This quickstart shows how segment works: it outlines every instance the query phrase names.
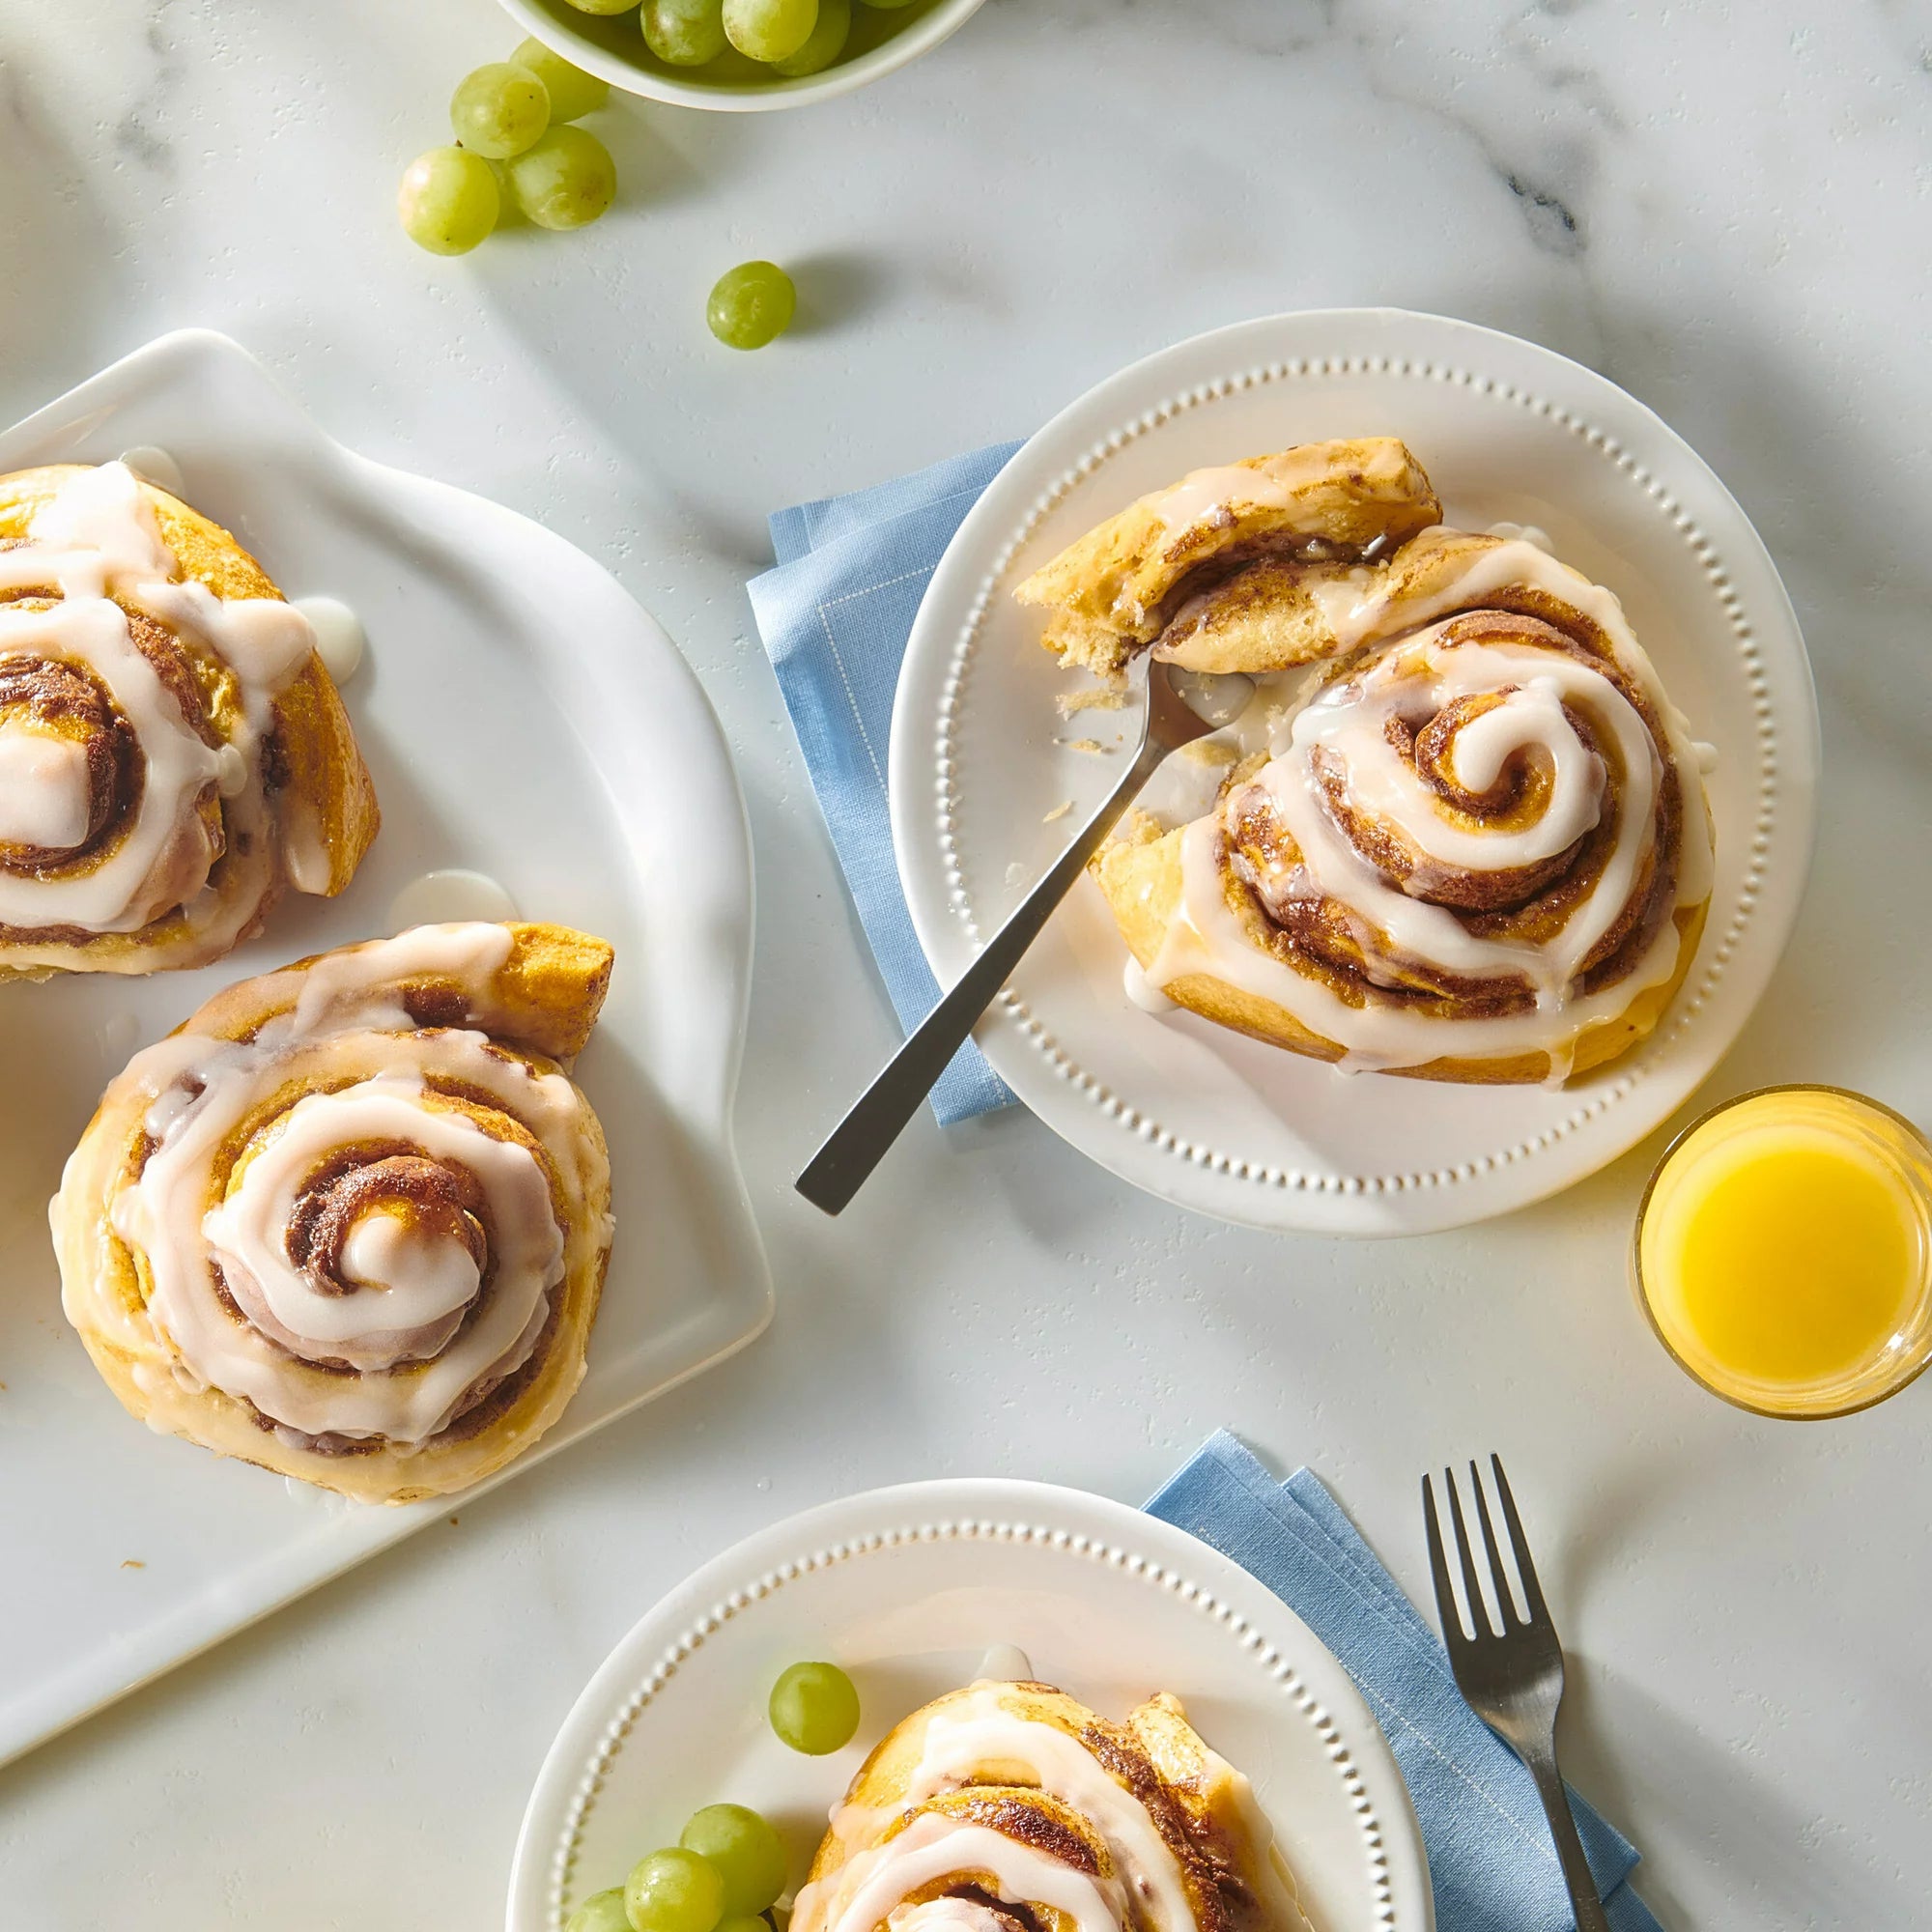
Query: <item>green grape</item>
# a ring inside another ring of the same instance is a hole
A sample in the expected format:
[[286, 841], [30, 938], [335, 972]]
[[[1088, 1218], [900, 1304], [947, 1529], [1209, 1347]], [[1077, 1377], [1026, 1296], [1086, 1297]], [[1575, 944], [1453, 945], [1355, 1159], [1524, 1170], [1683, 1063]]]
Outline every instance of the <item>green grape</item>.
[[695, 1813], [680, 1835], [680, 1846], [704, 1858], [718, 1872], [724, 1884], [724, 1911], [728, 1918], [753, 1918], [776, 1901], [784, 1887], [788, 1861], [783, 1844], [777, 1831], [758, 1812], [735, 1804], [713, 1804]]
[[895, 10], [913, 4], [913, 0], [864, 0], [864, 4], [880, 11]]
[[820, 0], [817, 21], [804, 45], [793, 55], [770, 63], [777, 72], [788, 78], [805, 77], [818, 72], [831, 65], [843, 50], [851, 25], [851, 0]]
[[716, 1932], [774, 1932], [773, 1921], [762, 1915], [727, 1915], [716, 1928]]
[[531, 148], [505, 163], [504, 172], [514, 205], [530, 220], [550, 230], [575, 229], [594, 221], [609, 209], [616, 188], [614, 165], [607, 149], [593, 136], [575, 126], [550, 128]]
[[751, 58], [768, 63], [789, 58], [800, 51], [812, 33], [818, 15], [818, 0], [724, 0], [723, 14], [725, 33], [732, 45]]
[[632, 1932], [625, 1905], [623, 1888], [611, 1888], [593, 1894], [565, 1921], [564, 1932]]
[[724, 1883], [707, 1860], [686, 1849], [672, 1848], [653, 1852], [640, 1861], [628, 1875], [622, 1891], [631, 1932], [714, 1932], [724, 1914]]
[[642, 34], [649, 48], [658, 58], [672, 66], [699, 66], [723, 53], [727, 43], [723, 15], [723, 0], [643, 0], [640, 15]]
[[487, 238], [496, 226], [501, 206], [497, 179], [487, 160], [457, 147], [440, 147], [418, 156], [404, 173], [398, 195], [398, 214], [407, 235], [422, 248], [444, 256], [466, 253]]
[[707, 299], [707, 325], [716, 338], [726, 346], [747, 351], [762, 348], [783, 333], [793, 319], [796, 303], [795, 289], [787, 273], [771, 262], [752, 261], [729, 270], [716, 282]]
[[594, 15], [614, 15], [628, 11], [637, 4], [637, 0], [569, 0], [569, 4], [578, 11]]
[[469, 151], [491, 159], [503, 159], [524, 152], [543, 134], [550, 121], [550, 101], [543, 82], [528, 70], [507, 63], [490, 63], [471, 71], [459, 83], [451, 99], [450, 119], [458, 140]]
[[611, 84], [582, 71], [534, 38], [526, 39], [511, 56], [512, 64], [532, 72], [543, 84], [549, 98], [551, 125], [573, 122], [607, 103]]
[[800, 1662], [787, 1667], [774, 1686], [769, 1702], [770, 1724], [780, 1740], [797, 1751], [811, 1755], [824, 1755], [838, 1750], [851, 1741], [859, 1725], [860, 1708], [857, 1690], [843, 1670], [828, 1662]]

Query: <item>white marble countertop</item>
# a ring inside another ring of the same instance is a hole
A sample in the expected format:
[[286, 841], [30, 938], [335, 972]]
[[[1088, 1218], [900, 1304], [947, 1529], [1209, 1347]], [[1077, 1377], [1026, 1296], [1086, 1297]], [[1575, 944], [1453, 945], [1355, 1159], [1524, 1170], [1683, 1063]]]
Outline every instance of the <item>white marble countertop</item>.
[[[781, 1296], [774, 1329], [750, 1351], [0, 1773], [0, 1920], [20, 1928], [492, 1925], [526, 1792], [554, 1725], [604, 1651], [664, 1588], [740, 1534], [839, 1492], [933, 1473], [1024, 1473], [1139, 1500], [1216, 1424], [1328, 1477], [1406, 1584], [1425, 1588], [1414, 1486], [1424, 1465], [1497, 1446], [1511, 1463], [1575, 1663], [1571, 1774], [1646, 1851], [1640, 1885], [1668, 1925], [1922, 1925], [1932, 1876], [1924, 1508], [1932, 1389], [1838, 1425], [1762, 1424], [1701, 1396], [1651, 1343], [1623, 1285], [1623, 1241], [1654, 1141], [1583, 1187], [1495, 1226], [1377, 1246], [1269, 1237], [1211, 1226], [1132, 1194], [1021, 1117], [908, 1134], [874, 1187], [836, 1225], [792, 1199], [787, 1175], [890, 1042], [889, 1021], [741, 593], [770, 509], [1025, 430], [1122, 361], [1211, 325], [1279, 308], [1383, 301], [1454, 313], [1534, 337], [1602, 369], [1661, 411], [1714, 464], [1759, 524], [1804, 620], [1822, 695], [1827, 770], [1820, 851], [1798, 938], [1766, 1004], [1711, 1093], [1778, 1078], [1833, 1078], [1932, 1117], [1932, 797], [1924, 276], [1932, 167], [1932, 10], [1919, 0], [1690, 8], [1660, 1], [996, 0], [932, 59], [849, 99], [797, 113], [741, 118], [631, 108], [608, 118], [624, 183], [619, 211], [579, 238], [511, 235], [460, 263], [416, 254], [389, 215], [401, 163], [437, 139], [453, 79], [518, 38], [489, 0], [100, 0], [0, 14], [0, 411], [13, 417], [168, 327], [207, 323], [239, 336], [347, 443], [505, 500], [604, 557], [683, 643], [724, 718], [750, 792], [761, 893], [758, 972], [740, 1123]], [[719, 269], [755, 252], [795, 266], [810, 325], [765, 355], [730, 356], [702, 332], [702, 296]]]

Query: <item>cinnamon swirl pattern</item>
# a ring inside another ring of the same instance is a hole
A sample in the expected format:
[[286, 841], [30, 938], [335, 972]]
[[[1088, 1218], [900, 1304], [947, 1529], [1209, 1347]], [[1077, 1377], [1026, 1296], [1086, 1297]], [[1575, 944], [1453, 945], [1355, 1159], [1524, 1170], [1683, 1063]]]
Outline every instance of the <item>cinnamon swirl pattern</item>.
[[256, 929], [284, 887], [329, 895], [346, 886], [379, 826], [374, 792], [335, 688], [315, 653], [314, 630], [227, 532], [115, 462], [97, 469], [64, 465], [0, 477], [0, 978], [43, 977], [58, 970], [136, 973], [210, 963]]
[[122, 1404], [156, 1429], [363, 1500], [400, 1502], [458, 1489], [495, 1471], [552, 1426], [578, 1385], [611, 1241], [609, 1162], [597, 1119], [563, 1068], [588, 1038], [608, 985], [612, 952], [603, 942], [556, 925], [474, 923], [430, 926], [322, 955], [220, 992], [174, 1034], [139, 1054], [109, 1088], [68, 1166], [51, 1211], [66, 1313]]
[[[1237, 763], [1209, 813], [1171, 831], [1140, 812], [1093, 866], [1140, 970], [1174, 1001], [1236, 1029], [1342, 1066], [1458, 1081], [1560, 1081], [1615, 1058], [1649, 1034], [1690, 968], [1713, 885], [1713, 841], [1696, 748], [1613, 595], [1554, 558], [1537, 533], [1503, 526], [1483, 535], [1444, 527], [1426, 475], [1400, 443], [1328, 443], [1194, 476], [1095, 530], [1029, 582], [1088, 600], [1082, 622], [1110, 625], [1117, 657], [1143, 648], [1191, 668], [1262, 679], [1252, 713], [1264, 745]], [[1357, 543], [1336, 517], [1373, 483], [1381, 530]]]
[[1291, 1877], [1246, 1779], [1202, 1743], [1174, 1696], [1158, 1693], [1117, 1726], [1043, 1683], [980, 1683], [936, 1700], [904, 1719], [870, 1755], [838, 1808], [794, 1909], [793, 1932], [1307, 1932]]

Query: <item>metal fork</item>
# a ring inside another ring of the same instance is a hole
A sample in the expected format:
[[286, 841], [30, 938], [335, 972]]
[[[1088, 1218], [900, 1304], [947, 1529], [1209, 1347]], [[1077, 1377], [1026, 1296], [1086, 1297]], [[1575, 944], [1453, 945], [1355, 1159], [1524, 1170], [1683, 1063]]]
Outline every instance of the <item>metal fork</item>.
[[1465, 1633], [1454, 1593], [1431, 1478], [1423, 1477], [1425, 1524], [1436, 1605], [1454, 1678], [1466, 1703], [1511, 1748], [1530, 1771], [1548, 1822], [1578, 1932], [1608, 1932], [1608, 1923], [1577, 1830], [1556, 1760], [1554, 1729], [1564, 1686], [1564, 1661], [1560, 1645], [1538, 1583], [1526, 1539], [1499, 1456], [1492, 1455], [1491, 1463], [1527, 1613], [1517, 1609], [1477, 1464], [1472, 1459], [1469, 1472], [1501, 1629], [1491, 1625], [1454, 1473], [1443, 1469], [1445, 1488], [1473, 1634]]
[[798, 1192], [828, 1214], [839, 1214], [872, 1172], [1084, 869], [1087, 862], [1169, 753], [1232, 721], [1232, 714], [1211, 719], [1199, 714], [1171, 680], [1189, 677], [1166, 663], [1145, 658], [1147, 701], [1133, 761], [1112, 793], [858, 1099], [794, 1182]]

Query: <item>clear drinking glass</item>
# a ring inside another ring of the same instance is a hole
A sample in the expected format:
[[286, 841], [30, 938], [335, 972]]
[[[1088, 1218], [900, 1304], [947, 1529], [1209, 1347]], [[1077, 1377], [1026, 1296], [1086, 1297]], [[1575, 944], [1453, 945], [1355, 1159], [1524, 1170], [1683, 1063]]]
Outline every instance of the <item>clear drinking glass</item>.
[[[1871, 1098], [1824, 1085], [1768, 1087], [1728, 1100], [1689, 1125], [1665, 1151], [1642, 1197], [1633, 1239], [1630, 1266], [1637, 1296], [1657, 1336], [1680, 1367], [1715, 1395], [1758, 1414], [1794, 1420], [1848, 1415], [1895, 1394], [1932, 1363], [1932, 1145], [1912, 1122]], [[1895, 1306], [1885, 1285], [1896, 1279]]]

